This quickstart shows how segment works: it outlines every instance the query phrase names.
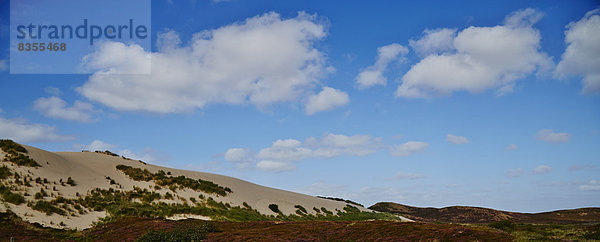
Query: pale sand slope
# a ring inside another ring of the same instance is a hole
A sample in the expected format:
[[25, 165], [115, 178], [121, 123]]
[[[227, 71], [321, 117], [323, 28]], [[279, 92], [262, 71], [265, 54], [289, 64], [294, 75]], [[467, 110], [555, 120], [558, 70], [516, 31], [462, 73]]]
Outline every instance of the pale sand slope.
[[[29, 156], [37, 161], [42, 166], [37, 168], [25, 167], [19, 167], [7, 162], [1, 162], [0, 166], [5, 165], [24, 176], [28, 174], [33, 179], [38, 177], [48, 179], [50, 184], [40, 185], [33, 181], [29, 183], [33, 187], [20, 186], [21, 194], [27, 193], [26, 201], [35, 201], [33, 195], [43, 187], [50, 197], [44, 198], [49, 201], [60, 195], [66, 198], [77, 198], [77, 192], [81, 197], [94, 188], [109, 189], [133, 190], [134, 186], [164, 194], [174, 192], [166, 188], [155, 190], [153, 182], [142, 182], [134, 181], [122, 172], [115, 168], [120, 164], [146, 169], [153, 173], [162, 170], [176, 176], [183, 175], [190, 178], [208, 180], [225, 187], [229, 187], [233, 191], [224, 197], [190, 190], [177, 190], [174, 200], [160, 200], [169, 203], [182, 203], [192, 197], [198, 200], [200, 194], [234, 206], [243, 206], [244, 201], [262, 214], [275, 214], [268, 208], [268, 204], [277, 204], [284, 214], [293, 214], [296, 210], [295, 205], [300, 205], [307, 209], [309, 213], [316, 213], [312, 209], [324, 207], [330, 211], [343, 211], [345, 203], [262, 186], [234, 178], [220, 175], [161, 167], [109, 155], [90, 152], [49, 152], [34, 147], [24, 146], [29, 152]], [[6, 203], [0, 204], [0, 210], [5, 210], [6, 206], [21, 217], [30, 222], [37, 222], [46, 226], [81, 229], [89, 227], [100, 218], [107, 215], [103, 212], [90, 211], [84, 214], [74, 213], [68, 216], [63, 216], [55, 214], [48, 216], [44, 213], [33, 210], [25, 204], [17, 205]], [[76, 182], [77, 186], [61, 185], [60, 178], [65, 182], [69, 176]], [[111, 185], [107, 177], [114, 179], [117, 184]], [[62, 221], [66, 226], [57, 225]], [[371, 211], [365, 208], [358, 207], [362, 210]], [[0, 157], [4, 156], [3, 152]]]

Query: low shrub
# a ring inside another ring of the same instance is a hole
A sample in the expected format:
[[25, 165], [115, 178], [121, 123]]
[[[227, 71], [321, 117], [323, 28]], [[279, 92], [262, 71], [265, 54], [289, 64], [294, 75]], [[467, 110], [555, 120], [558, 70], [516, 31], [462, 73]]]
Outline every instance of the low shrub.
[[0, 167], [0, 179], [5, 179], [11, 176], [12, 173], [11, 173], [9, 168], [3, 165], [4, 166]]
[[208, 223], [204, 223], [200, 225], [196, 225], [189, 227], [180, 226], [173, 229], [169, 231], [165, 230], [155, 230], [151, 229], [145, 234], [138, 238], [137, 241], [163, 241], [167, 242], [174, 241], [199, 241], [203, 240], [207, 238], [207, 234], [213, 232], [218, 232], [217, 228], [212, 224]]
[[488, 224], [488, 226], [494, 228], [502, 230], [509, 232], [513, 231], [515, 229], [516, 225], [512, 222], [508, 220], [502, 220], [504, 221], [499, 221]]
[[281, 213], [281, 211], [279, 209], [277, 204], [269, 204], [269, 209], [276, 213]]
[[72, 186], [76, 186], [76, 184], [74, 180], [70, 177], [69, 176], [66, 183]]
[[28, 153], [28, 152], [24, 147], [17, 143], [9, 139], [0, 139], [0, 147], [4, 152], [8, 153], [11, 151], [17, 152]]
[[65, 211], [55, 206], [50, 202], [42, 200], [39, 200], [34, 204], [32, 208], [35, 210], [39, 211], [44, 212], [48, 215], [50, 215], [54, 213], [62, 215], [66, 215]]
[[0, 194], [2, 197], [4, 201], [18, 205], [25, 202], [25, 198], [19, 194], [18, 193], [14, 193], [8, 188], [2, 185], [0, 185]]

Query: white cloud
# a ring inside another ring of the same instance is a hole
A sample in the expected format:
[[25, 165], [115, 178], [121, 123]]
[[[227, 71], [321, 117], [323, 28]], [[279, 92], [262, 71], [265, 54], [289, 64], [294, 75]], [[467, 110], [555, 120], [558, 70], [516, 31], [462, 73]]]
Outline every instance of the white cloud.
[[409, 44], [419, 55], [424, 56], [431, 54], [450, 51], [454, 48], [453, 43], [454, 39], [457, 29], [441, 28], [443, 29], [436, 29], [432, 30], [426, 29], [424, 32], [424, 36], [418, 40], [410, 40]]
[[523, 170], [520, 168], [515, 168], [513, 169], [508, 169], [506, 173], [506, 176], [509, 177], [519, 177], [523, 175]]
[[539, 131], [537, 135], [537, 139], [547, 142], [556, 143], [561, 143], [568, 142], [570, 138], [571, 135], [568, 133], [556, 133], [552, 130], [548, 129], [544, 129]]
[[532, 172], [534, 174], [543, 174], [548, 173], [553, 170], [552, 169], [551, 167], [544, 165], [539, 165], [533, 169]]
[[509, 144], [506, 148], [506, 150], [514, 150], [518, 149], [518, 146], [515, 144]]
[[380, 47], [377, 49], [378, 53], [377, 59], [374, 65], [368, 67], [359, 73], [355, 79], [359, 89], [363, 89], [368, 88], [375, 85], [386, 85], [387, 79], [383, 75], [383, 73], [386, 69], [389, 63], [400, 58], [408, 53], [408, 49], [400, 44], [395, 43]]
[[11, 139], [17, 142], [35, 142], [58, 141], [64, 141], [72, 139], [73, 137], [56, 134], [56, 129], [55, 127], [42, 124], [30, 123], [24, 120], [16, 119], [6, 119], [0, 117], [0, 137]]
[[337, 90], [329, 87], [324, 87], [322, 91], [315, 95], [310, 96], [306, 105], [306, 114], [311, 115], [318, 112], [325, 111], [333, 109], [337, 107], [346, 105], [350, 100], [348, 94], [342, 91]]
[[9, 69], [9, 67], [7, 63], [7, 60], [5, 59], [0, 59], [0, 71], [5, 71]]
[[245, 148], [236, 148], [228, 149], [225, 155], [225, 160], [236, 163], [242, 163], [246, 165], [256, 162], [256, 167], [264, 171], [284, 171], [296, 169], [291, 163], [313, 158], [332, 158], [344, 155], [353, 156], [363, 156], [371, 154], [381, 149], [381, 138], [376, 138], [366, 135], [356, 135], [350, 136], [335, 134], [325, 134], [322, 138], [309, 137], [304, 142], [294, 139], [280, 139], [273, 142], [271, 146], [262, 149], [256, 153], [249, 149]]
[[584, 17], [578, 21], [569, 23], [565, 32], [565, 41], [568, 46], [562, 56], [561, 60], [557, 66], [555, 72], [559, 77], [563, 77], [567, 75], [579, 75], [583, 76], [583, 93], [600, 93], [600, 45], [597, 43], [600, 43], [600, 9], [595, 9], [586, 13]]
[[[282, 19], [279, 14], [271, 12], [216, 29], [204, 31], [194, 34], [188, 45], [182, 45], [176, 33], [172, 32], [160, 35], [157, 41], [159, 51], [151, 53], [138, 51], [139, 45], [124, 46], [118, 43], [108, 42], [100, 46], [96, 53], [88, 57], [84, 63], [86, 67], [99, 70], [90, 76], [86, 83], [76, 90], [89, 99], [119, 110], [164, 113], [184, 112], [204, 107], [210, 103], [241, 104], [251, 103], [259, 108], [264, 108], [274, 103], [285, 102], [295, 102], [304, 98], [318, 85], [321, 78], [331, 70], [325, 63], [324, 53], [315, 48], [315, 42], [327, 36], [324, 24], [319, 23], [317, 17], [300, 12], [296, 18]], [[128, 73], [140, 70], [147, 59], [152, 59], [152, 75], [105, 75], [109, 73]]]
[[46, 93], [54, 96], [60, 96], [61, 94], [61, 92], [59, 88], [53, 87], [46, 87], [44, 90]]
[[288, 171], [295, 170], [296, 168], [290, 164], [285, 162], [277, 161], [265, 160], [261, 160], [263, 161], [258, 162], [256, 166], [261, 170], [263, 171], [276, 172]]
[[78, 144], [73, 145], [74, 149], [78, 150], [97, 151], [106, 151], [106, 150], [114, 152], [119, 155], [135, 160], [141, 160], [145, 162], [155, 163], [161, 163], [165, 162], [169, 159], [167, 155], [163, 153], [148, 147], [137, 153], [129, 149], [122, 149], [115, 151], [119, 146], [119, 145], [107, 143], [101, 140], [93, 140], [90, 144], [86, 145]]
[[234, 163], [237, 168], [245, 168], [249, 166], [250, 164], [254, 159], [254, 154], [250, 149], [244, 148], [231, 148], [226, 151], [224, 156], [225, 160]]
[[421, 174], [415, 173], [409, 173], [399, 172], [392, 178], [395, 179], [399, 180], [406, 179], [418, 179], [423, 178], [425, 177]]
[[[531, 26], [541, 18], [541, 14], [531, 9], [517, 11], [507, 16], [503, 25], [488, 27], [478, 27], [472, 26], [457, 33], [451, 44], [454, 48], [439, 54], [435, 53], [427, 56], [415, 65], [401, 78], [402, 82], [396, 92], [396, 97], [415, 98], [428, 98], [438, 96], [448, 95], [456, 91], [467, 91], [473, 93], [481, 92], [491, 89], [496, 89], [497, 94], [501, 95], [511, 92], [516, 81], [532, 73], [537, 69], [544, 69], [551, 65], [551, 59], [544, 53], [540, 51], [540, 35], [538, 30]], [[427, 50], [436, 49], [432, 47], [429, 49], [423, 47]]]
[[596, 180], [591, 180], [586, 184], [580, 185], [579, 188], [580, 190], [585, 191], [600, 191], [600, 182]]
[[446, 139], [449, 142], [455, 144], [465, 144], [470, 142], [468, 138], [462, 136], [458, 136], [450, 134], [447, 134]]
[[117, 147], [116, 145], [105, 143], [104, 141], [98, 140], [94, 140], [93, 142], [88, 145], [82, 146], [84, 145], [76, 145], [76, 148], [81, 148], [82, 150], [95, 151], [101, 151], [112, 150]]
[[55, 96], [45, 98], [39, 98], [34, 101], [34, 109], [40, 112], [47, 117], [67, 120], [81, 122], [91, 122], [92, 120], [91, 113], [96, 112], [91, 104], [84, 102], [76, 101], [72, 106], [68, 107], [66, 102], [60, 98]]
[[424, 152], [429, 146], [429, 144], [425, 142], [413, 141], [409, 141], [400, 145], [395, 145], [390, 148], [390, 154], [393, 156], [406, 156], [411, 155], [417, 153]]

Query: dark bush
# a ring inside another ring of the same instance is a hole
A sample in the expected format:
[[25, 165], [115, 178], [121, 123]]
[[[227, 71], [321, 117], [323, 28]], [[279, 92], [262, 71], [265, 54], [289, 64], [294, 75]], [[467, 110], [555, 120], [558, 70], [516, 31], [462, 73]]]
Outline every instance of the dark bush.
[[281, 213], [281, 211], [279, 209], [277, 204], [269, 204], [269, 209], [276, 213]]
[[0, 185], [0, 194], [2, 197], [4, 201], [18, 205], [24, 202], [26, 202], [25, 201], [24, 197], [19, 194], [15, 193], [14, 193], [8, 188], [2, 185]]
[[24, 147], [17, 143], [11, 140], [7, 139], [0, 139], [0, 148], [6, 152], [7, 153], [9, 153], [11, 151], [26, 153], [27, 153], [27, 151]]
[[508, 220], [502, 220], [504, 221], [499, 221], [488, 224], [488, 226], [494, 228], [502, 230], [509, 232], [513, 231], [515, 229], [516, 225], [512, 222]]
[[35, 210], [39, 211], [44, 212], [48, 215], [55, 213], [62, 215], [66, 215], [65, 211], [57, 207], [56, 207], [50, 202], [42, 200], [38, 200], [32, 208]]
[[9, 168], [3, 165], [4, 166], [0, 167], [0, 179], [5, 179], [9, 177], [12, 173], [11, 173]]
[[294, 207], [298, 209], [304, 213], [309, 213], [307, 211], [303, 206], [299, 205], [295, 205]]
[[146, 169], [142, 169], [124, 165], [117, 165], [116, 168], [122, 171], [132, 179], [136, 181], [149, 181], [154, 180], [158, 186], [166, 186], [174, 191], [178, 188], [189, 188], [196, 191], [200, 191], [217, 194], [223, 196], [224, 196], [231, 192], [231, 188], [220, 186], [210, 181], [199, 179], [194, 179], [183, 176], [172, 177], [167, 175], [168, 174], [161, 170], [156, 173], [152, 173]]
[[169, 231], [163, 230], [150, 230], [145, 234], [137, 239], [137, 241], [163, 241], [167, 242], [174, 241], [200, 241], [206, 239], [208, 233], [214, 232], [218, 231], [214, 225], [209, 223], [204, 223], [204, 224], [192, 226], [193, 227], [182, 227], [184, 226], [177, 227]]
[[72, 186], [76, 186], [76, 184], [74, 180], [70, 177], [69, 176], [66, 183]]

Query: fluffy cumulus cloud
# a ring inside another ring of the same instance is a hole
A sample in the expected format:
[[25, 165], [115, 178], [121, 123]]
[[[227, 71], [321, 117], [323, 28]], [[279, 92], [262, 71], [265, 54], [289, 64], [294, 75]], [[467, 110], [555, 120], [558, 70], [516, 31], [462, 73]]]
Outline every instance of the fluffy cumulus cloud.
[[226, 151], [224, 156], [225, 160], [234, 163], [237, 168], [245, 168], [249, 166], [253, 160], [253, 156], [254, 156], [253, 152], [249, 149], [245, 148], [231, 148]]
[[600, 43], [600, 9], [596, 9], [586, 13], [584, 17], [578, 21], [568, 24], [565, 33], [565, 41], [568, 46], [562, 56], [562, 58], [555, 71], [560, 78], [567, 75], [579, 75], [583, 76], [583, 93], [600, 93], [600, 45], [597, 43]]
[[450, 134], [447, 134], [446, 139], [449, 142], [453, 144], [465, 144], [470, 142], [468, 138], [461, 136], [454, 135]]
[[426, 56], [417, 63], [401, 78], [402, 84], [397, 87], [396, 97], [415, 98], [428, 98], [438, 96], [448, 95], [456, 91], [481, 92], [491, 89], [496, 89], [497, 94], [501, 95], [511, 92], [516, 81], [540, 69], [547, 69], [552, 63], [549, 57], [544, 53], [540, 51], [540, 32], [532, 26], [542, 17], [542, 14], [532, 9], [524, 9], [509, 14], [505, 19], [504, 24], [491, 27], [478, 27], [472, 26], [460, 31], [454, 36], [453, 30], [439, 30], [427, 32], [423, 38], [412, 42], [417, 51], [430, 54]]
[[543, 174], [548, 173], [553, 170], [552, 169], [551, 167], [544, 165], [537, 165], [532, 171], [533, 174]]
[[310, 96], [306, 105], [306, 114], [311, 115], [315, 113], [329, 110], [333, 109], [337, 107], [346, 105], [350, 100], [348, 94], [342, 91], [338, 90], [328, 87], [324, 87], [322, 91], [315, 95]]
[[594, 180], [590, 180], [587, 184], [583, 184], [579, 186], [579, 189], [583, 191], [600, 191], [600, 181]]
[[79, 101], [75, 101], [73, 105], [69, 106], [65, 101], [60, 98], [55, 96], [45, 98], [43, 97], [34, 101], [34, 109], [38, 111], [47, 117], [67, 120], [81, 122], [92, 122], [92, 113], [96, 112], [91, 104], [84, 102]]
[[537, 139], [547, 142], [554, 143], [561, 143], [568, 142], [571, 136], [569, 133], [564, 133], [554, 132], [553, 130], [547, 129], [542, 129], [544, 130], [540, 130], [537, 134]]
[[456, 34], [457, 29], [441, 28], [443, 29], [427, 30], [424, 31], [424, 36], [417, 40], [410, 40], [409, 44], [419, 55], [423, 56], [450, 51], [454, 48], [453, 43], [454, 38]]
[[72, 139], [73, 137], [57, 134], [55, 127], [42, 124], [32, 123], [25, 120], [17, 119], [6, 119], [0, 117], [0, 137], [14, 140], [18, 142], [35, 142], [58, 141], [64, 141]]
[[376, 61], [374, 65], [368, 67], [359, 73], [355, 79], [358, 89], [364, 89], [376, 85], [386, 85], [387, 81], [383, 74], [387, 67], [391, 62], [399, 59], [408, 53], [408, 49], [400, 44], [395, 43], [380, 47], [377, 50], [378, 53]]
[[[146, 52], [135, 45], [107, 42], [100, 46], [96, 52], [86, 57], [83, 63], [84, 68], [96, 71], [85, 84], [76, 90], [89, 99], [119, 110], [170, 113], [190, 111], [212, 103], [239, 104], [249, 103], [261, 108], [280, 102], [295, 102], [305, 98], [319, 86], [319, 80], [333, 69], [326, 65], [324, 54], [315, 47], [315, 43], [326, 36], [326, 28], [315, 16], [300, 12], [296, 18], [282, 19], [279, 14], [271, 12], [212, 30], [207, 30], [194, 34], [189, 43], [184, 45], [175, 31], [160, 34], [157, 41], [158, 52]], [[124, 73], [144, 72], [149, 59], [152, 65], [151, 75], [120, 75]]]
[[332, 158], [344, 155], [355, 156], [363, 156], [371, 154], [381, 149], [381, 138], [376, 138], [366, 135], [357, 135], [349, 136], [337, 134], [326, 134], [320, 138], [310, 137], [304, 141], [300, 141], [295, 139], [279, 139], [272, 143], [271, 146], [264, 148], [257, 152], [254, 152], [247, 148], [233, 148], [228, 150], [225, 154], [225, 160], [235, 163], [238, 168], [247, 166], [254, 163], [257, 168], [264, 171], [275, 171], [275, 172], [295, 170], [293, 163], [307, 159], [316, 158]]
[[408, 141], [408, 142], [390, 147], [390, 154], [393, 156], [408, 156], [417, 153], [424, 152], [429, 146], [429, 144], [425, 142], [413, 141]]

